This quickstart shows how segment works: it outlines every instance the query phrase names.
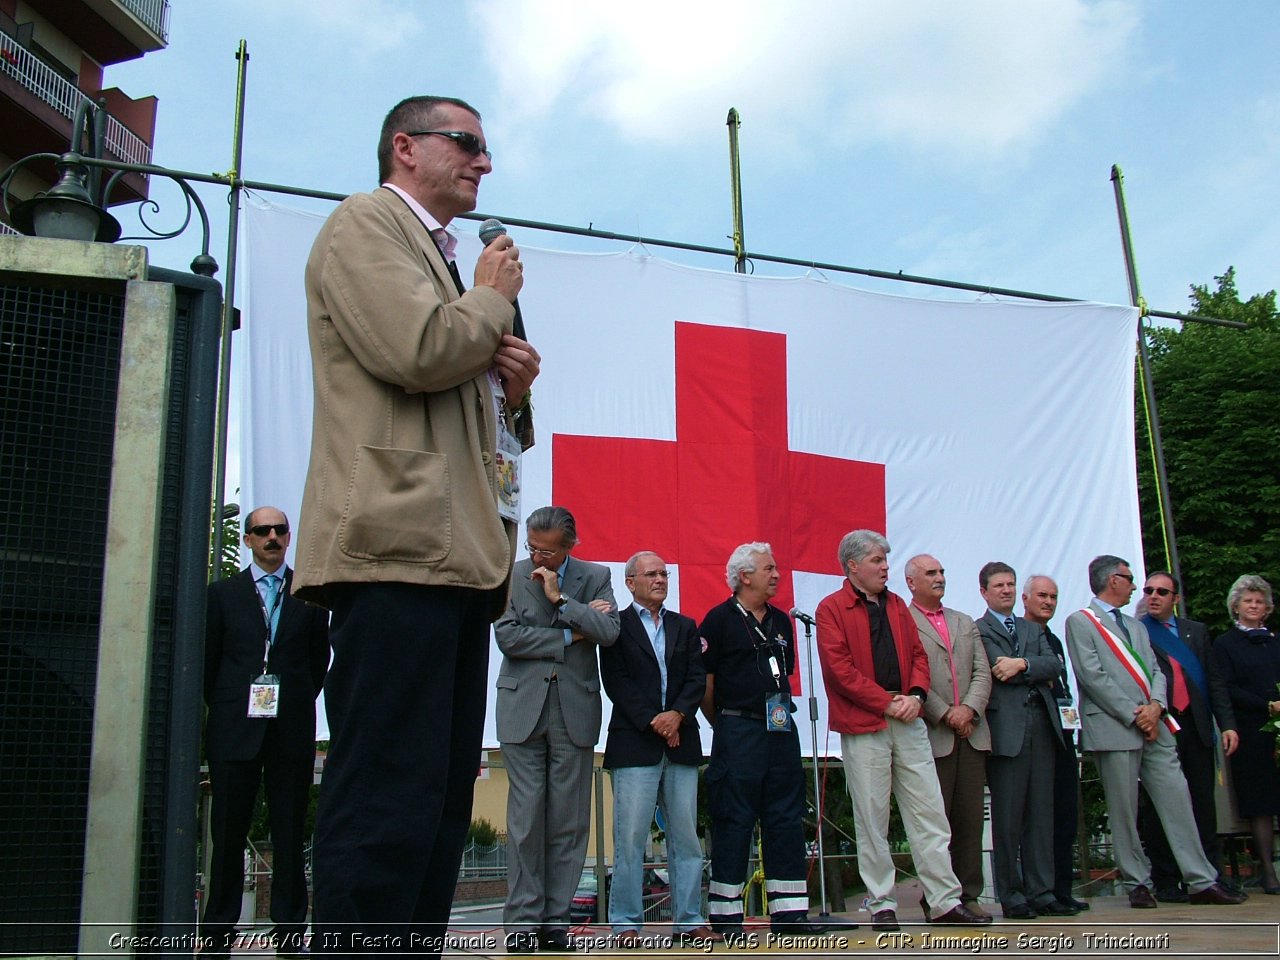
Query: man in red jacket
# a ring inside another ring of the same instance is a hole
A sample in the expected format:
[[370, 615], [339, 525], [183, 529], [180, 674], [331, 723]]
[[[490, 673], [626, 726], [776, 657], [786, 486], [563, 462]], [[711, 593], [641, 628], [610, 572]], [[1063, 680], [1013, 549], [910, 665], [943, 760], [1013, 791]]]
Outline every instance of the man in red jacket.
[[914, 861], [934, 923], [975, 925], [991, 923], [991, 916], [977, 914], [961, 903], [961, 889], [949, 861], [950, 832], [925, 724], [920, 715], [930, 684], [930, 667], [914, 621], [904, 601], [887, 589], [889, 543], [881, 534], [868, 530], [853, 530], [842, 539], [837, 556], [847, 580], [840, 590], [825, 598], [817, 608], [818, 646], [829, 706], [829, 725], [841, 735], [842, 756], [853, 807], [859, 869], [868, 892], [874, 930], [897, 931], [894, 864], [887, 844], [890, 792], [897, 796]]

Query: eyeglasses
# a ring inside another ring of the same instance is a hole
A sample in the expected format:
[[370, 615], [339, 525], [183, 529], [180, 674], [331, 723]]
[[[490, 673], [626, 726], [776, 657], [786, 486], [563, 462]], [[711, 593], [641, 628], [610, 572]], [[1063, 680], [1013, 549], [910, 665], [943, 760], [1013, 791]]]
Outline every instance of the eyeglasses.
[[1127, 580], [1127, 581], [1132, 584], [1136, 581], [1134, 575], [1130, 573], [1128, 574], [1116, 572], [1112, 576], [1117, 576]]
[[1154, 594], [1163, 597], [1169, 597], [1174, 591], [1168, 588], [1145, 586], [1143, 590], [1144, 595], [1149, 596]]
[[531, 557], [550, 558], [562, 551], [563, 547], [552, 550], [534, 548], [532, 545], [526, 542], [525, 547]]
[[669, 572], [666, 570], [658, 570], [654, 571], [649, 571], [641, 573], [633, 574], [632, 578], [637, 577], [637, 576], [652, 580], [661, 579], [669, 579]]
[[277, 536], [282, 537], [288, 534], [290, 529], [287, 523], [280, 524], [261, 524], [250, 527], [248, 532], [253, 535], [259, 537], [264, 537], [274, 530]]
[[482, 154], [492, 162], [492, 154], [478, 137], [467, 131], [457, 131], [431, 130], [433, 131], [406, 132], [406, 136], [415, 137], [430, 135], [442, 136], [451, 140], [461, 149], [470, 156], [474, 158]]

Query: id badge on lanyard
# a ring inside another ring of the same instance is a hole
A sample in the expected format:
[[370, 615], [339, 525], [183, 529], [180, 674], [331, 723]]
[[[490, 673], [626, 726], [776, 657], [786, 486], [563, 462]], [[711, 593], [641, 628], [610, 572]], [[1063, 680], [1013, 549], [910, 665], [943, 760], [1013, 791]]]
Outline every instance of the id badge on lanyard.
[[772, 733], [788, 733], [792, 728], [791, 706], [792, 702], [789, 693], [779, 691], [768, 698], [766, 702], [766, 729]]
[[[771, 733], [788, 733], [792, 728], [791, 712], [792, 703], [789, 691], [783, 690], [783, 672], [775, 653], [770, 652], [767, 661], [772, 679], [781, 688], [766, 699], [765, 720], [766, 730]], [[771, 643], [759, 624], [739, 602], [737, 607], [745, 622], [749, 633], [754, 632], [761, 642], [766, 651]], [[776, 639], [779, 644], [783, 642], [780, 636]], [[762, 648], [757, 645], [757, 652]]]
[[522, 447], [519, 441], [508, 429], [505, 414], [505, 395], [496, 376], [490, 371], [489, 381], [494, 400], [496, 421], [499, 433], [495, 455], [496, 489], [498, 512], [503, 518], [518, 524], [520, 520], [521, 466]]
[[252, 682], [250, 687], [248, 707], [248, 718], [275, 718], [278, 714], [280, 686], [279, 677], [271, 674], [263, 673]]
[[264, 619], [265, 628], [264, 645], [264, 663], [262, 672], [250, 685], [247, 709], [247, 717], [252, 718], [273, 718], [278, 716], [280, 688], [280, 678], [268, 672], [269, 657], [273, 642], [272, 625], [277, 616], [283, 601], [284, 593], [283, 585], [277, 594], [272, 608], [268, 610], [261, 594], [257, 594]]

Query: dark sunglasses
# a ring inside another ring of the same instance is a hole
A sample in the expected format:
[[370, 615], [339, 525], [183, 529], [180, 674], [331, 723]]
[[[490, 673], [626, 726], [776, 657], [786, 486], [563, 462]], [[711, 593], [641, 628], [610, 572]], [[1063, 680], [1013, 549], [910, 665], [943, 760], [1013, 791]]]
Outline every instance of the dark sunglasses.
[[465, 131], [453, 131], [433, 130], [430, 131], [407, 132], [407, 136], [414, 137], [432, 135], [442, 136], [451, 140], [461, 149], [473, 158], [483, 154], [492, 162], [492, 155], [481, 140], [473, 134]]
[[1174, 591], [1168, 588], [1145, 586], [1143, 589], [1143, 593], [1148, 596], [1155, 594], [1161, 597], [1165, 597], [1170, 596]]
[[277, 536], [282, 537], [289, 533], [289, 527], [287, 523], [280, 524], [261, 524], [251, 527], [248, 532], [253, 535], [259, 537], [264, 537], [274, 530]]

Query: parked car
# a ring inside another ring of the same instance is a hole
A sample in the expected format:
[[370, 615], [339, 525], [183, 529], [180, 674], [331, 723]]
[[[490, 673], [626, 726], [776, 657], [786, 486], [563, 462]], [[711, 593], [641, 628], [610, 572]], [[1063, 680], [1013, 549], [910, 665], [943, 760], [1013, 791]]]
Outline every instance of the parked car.
[[[595, 923], [598, 898], [598, 879], [594, 867], [587, 867], [583, 870], [578, 887], [571, 902], [570, 919], [573, 924]], [[670, 888], [667, 869], [645, 866], [642, 890], [647, 912], [652, 903], [669, 896]], [[612, 879], [612, 869], [606, 877], [606, 892]]]

